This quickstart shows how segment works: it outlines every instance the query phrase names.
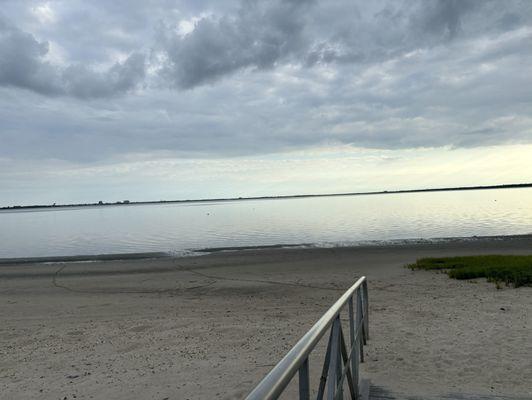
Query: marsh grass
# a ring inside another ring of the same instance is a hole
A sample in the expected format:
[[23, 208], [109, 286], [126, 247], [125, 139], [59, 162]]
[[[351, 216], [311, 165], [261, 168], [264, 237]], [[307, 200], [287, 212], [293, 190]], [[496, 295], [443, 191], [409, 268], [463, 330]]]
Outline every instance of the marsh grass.
[[532, 255], [484, 255], [481, 256], [447, 257], [443, 258], [426, 258], [418, 259], [416, 263], [407, 265], [407, 267], [413, 270], [419, 269], [430, 270], [442, 270], [446, 272], [449, 277], [456, 279], [472, 279], [485, 277], [488, 281], [493, 282], [500, 288], [502, 283], [516, 287], [523, 286], [532, 286]]

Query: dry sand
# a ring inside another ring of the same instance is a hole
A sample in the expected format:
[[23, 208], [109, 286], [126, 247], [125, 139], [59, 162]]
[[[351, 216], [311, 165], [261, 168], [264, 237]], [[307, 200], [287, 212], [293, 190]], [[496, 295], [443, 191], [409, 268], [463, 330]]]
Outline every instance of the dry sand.
[[[357, 278], [365, 274], [369, 280], [371, 340], [365, 350], [367, 358], [362, 373], [372, 384], [385, 390], [421, 398], [443, 396], [455, 393], [487, 397], [532, 398], [532, 287], [499, 290], [482, 280], [472, 282], [451, 280], [444, 274], [406, 269], [402, 266], [421, 256], [475, 254], [532, 254], [532, 238], [527, 236], [427, 245], [322, 249], [276, 249], [218, 253], [200, 257], [113, 261], [10, 265], [0, 265], [0, 399], [238, 399], [244, 397], [284, 354]], [[311, 371], [314, 376], [321, 367], [319, 352], [311, 361]]]

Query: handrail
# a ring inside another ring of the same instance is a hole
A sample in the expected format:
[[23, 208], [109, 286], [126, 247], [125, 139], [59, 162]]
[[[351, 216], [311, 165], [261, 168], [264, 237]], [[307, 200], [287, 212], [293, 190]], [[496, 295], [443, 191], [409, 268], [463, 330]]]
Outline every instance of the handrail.
[[[245, 399], [250, 400], [270, 400], [277, 399], [299, 370], [300, 376], [300, 398], [305, 399], [309, 397], [308, 380], [308, 356], [326, 332], [332, 326], [324, 368], [325, 378], [322, 373], [323, 382], [319, 385], [322, 397], [327, 373], [333, 382], [329, 379], [328, 398], [336, 398], [343, 393], [341, 387], [347, 374], [350, 391], [356, 386], [357, 393], [352, 393], [352, 398], [358, 398], [358, 357], [363, 361], [362, 347], [369, 335], [368, 322], [368, 310], [367, 281], [365, 277], [360, 277], [309, 330], [265, 377]], [[348, 353], [346, 349], [339, 316], [342, 309], [349, 302], [351, 345]], [[355, 295], [357, 299], [357, 317], [355, 322], [354, 299]], [[353, 382], [352, 374], [356, 376], [357, 382]], [[329, 369], [329, 363], [334, 364]]]

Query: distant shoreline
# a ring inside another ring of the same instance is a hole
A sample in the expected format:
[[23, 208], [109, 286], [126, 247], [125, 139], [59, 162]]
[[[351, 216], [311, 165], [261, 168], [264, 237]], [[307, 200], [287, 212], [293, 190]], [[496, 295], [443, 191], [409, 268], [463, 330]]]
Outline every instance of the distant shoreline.
[[0, 207], [0, 210], [20, 210], [29, 209], [52, 208], [87, 207], [93, 207], [133, 205], [165, 204], [184, 203], [193, 203], [224, 202], [246, 200], [266, 200], [285, 199], [304, 198], [327, 197], [352, 196], [390, 194], [431, 192], [454, 191], [482, 190], [503, 189], [526, 188], [532, 187], [532, 183], [524, 183], [522, 184], [510, 184], [482, 186], [452, 187], [421, 189], [413, 189], [386, 191], [356, 192], [340, 193], [287, 195], [273, 196], [239, 197], [223, 198], [194, 199], [174, 200], [142, 201], [131, 201], [127, 200], [114, 202], [107, 202], [68, 204], [29, 205], [20, 205]]

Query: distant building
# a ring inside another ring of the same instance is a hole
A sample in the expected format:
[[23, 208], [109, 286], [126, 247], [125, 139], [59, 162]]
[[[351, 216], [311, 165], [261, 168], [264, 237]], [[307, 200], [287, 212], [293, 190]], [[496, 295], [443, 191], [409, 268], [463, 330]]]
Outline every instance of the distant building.
[[98, 203], [98, 205], [103, 205], [103, 201], [100, 200]]

